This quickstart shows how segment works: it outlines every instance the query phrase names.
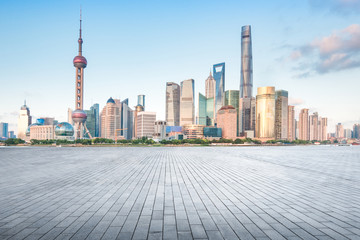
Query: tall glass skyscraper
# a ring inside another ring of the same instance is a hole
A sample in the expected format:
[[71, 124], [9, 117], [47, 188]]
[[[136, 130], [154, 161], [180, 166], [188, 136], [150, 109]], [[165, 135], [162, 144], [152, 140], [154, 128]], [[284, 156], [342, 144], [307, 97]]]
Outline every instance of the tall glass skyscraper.
[[242, 27], [241, 38], [241, 63], [240, 84], [240, 98], [252, 98], [253, 76], [252, 52], [251, 31], [251, 27], [252, 26], [248, 25]]
[[138, 95], [138, 105], [141, 105], [143, 107], [143, 111], [145, 111], [145, 95]]
[[194, 95], [194, 81], [193, 79], [189, 79], [181, 82], [180, 95], [180, 126], [182, 126], [188, 124], [194, 124]]
[[89, 110], [85, 110], [85, 112], [87, 115], [87, 127], [92, 137], [99, 137], [99, 125], [100, 127], [99, 118], [99, 104], [95, 104], [89, 108], [91, 109]]
[[0, 139], [3, 138], [8, 138], [8, 123], [1, 122], [0, 125]]
[[225, 62], [213, 65], [213, 76], [215, 80], [216, 84], [215, 89], [215, 118], [218, 111], [224, 104], [225, 82]]
[[166, 121], [168, 126], [179, 126], [180, 122], [180, 86], [177, 84], [173, 82], [167, 82], [166, 85]]
[[[132, 139], [133, 135], [132, 136], [133, 130], [133, 112], [129, 106], [129, 102], [128, 98], [121, 102], [122, 107], [121, 108], [121, 126], [120, 135], [124, 137], [126, 139]], [[146, 97], [144, 95], [140, 95], [137, 97], [142, 96]], [[143, 98], [144, 100], [146, 99], [144, 98]]]
[[199, 98], [198, 115], [198, 119], [197, 124], [201, 125], [212, 126], [214, 123], [214, 98], [206, 98], [203, 94], [199, 93]]

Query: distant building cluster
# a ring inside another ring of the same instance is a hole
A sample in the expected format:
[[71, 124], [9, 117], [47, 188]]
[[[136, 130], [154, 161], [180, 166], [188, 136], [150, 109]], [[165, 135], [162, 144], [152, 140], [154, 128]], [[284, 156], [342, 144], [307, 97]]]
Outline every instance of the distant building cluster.
[[[336, 133], [328, 134], [328, 121], [326, 117], [320, 117], [316, 111], [311, 116], [308, 109], [301, 109], [297, 120], [295, 114], [295, 107], [288, 104], [289, 95], [287, 90], [278, 90], [272, 86], [258, 87], [256, 96], [253, 96], [253, 64], [251, 30], [251, 26], [243, 26], [241, 33], [241, 58], [239, 90], [225, 90], [225, 62], [214, 64], [208, 77], [205, 81], [205, 94], [198, 93], [198, 102], [197, 111], [195, 111], [195, 83], [194, 79], [185, 80], [179, 83], [171, 82], [166, 82], [165, 120], [157, 120], [155, 112], [149, 112], [145, 110], [145, 95], [138, 95], [137, 105], [132, 110], [128, 98], [124, 100], [109, 98], [101, 111], [98, 103], [91, 106], [89, 110], [83, 110], [84, 87], [84, 70], [87, 65], [87, 59], [82, 55], [81, 18], [80, 19], [79, 50], [73, 61], [76, 70], [75, 79], [75, 109], [68, 109], [68, 121], [60, 123], [53, 118], [39, 118], [33, 123], [28, 106], [24, 103], [19, 112], [17, 137], [29, 141], [33, 139], [41, 140], [54, 139], [74, 140], [84, 138], [104, 138], [116, 140], [126, 139], [151, 138], [156, 140], [189, 139], [203, 138], [208, 139], [220, 139], [255, 138], [262, 141], [271, 140], [284, 140], [293, 141], [297, 139], [308, 141], [323, 141], [334, 138], [339, 139], [360, 138], [360, 124], [355, 124], [353, 130], [343, 128], [341, 124], [336, 125]], [[0, 138], [3, 139], [16, 137], [12, 131], [8, 131], [8, 123], [0, 123]]]

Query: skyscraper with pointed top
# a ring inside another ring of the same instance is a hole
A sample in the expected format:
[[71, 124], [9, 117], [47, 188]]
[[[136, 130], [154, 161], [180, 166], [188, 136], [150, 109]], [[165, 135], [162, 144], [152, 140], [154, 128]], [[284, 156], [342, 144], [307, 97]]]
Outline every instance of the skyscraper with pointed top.
[[91, 136], [89, 132], [86, 127], [85, 123], [87, 118], [87, 114], [83, 110], [83, 104], [84, 86], [83, 88], [84, 80], [84, 70], [87, 66], [87, 62], [86, 58], [82, 54], [82, 42], [83, 44], [82, 35], [82, 30], [81, 26], [82, 22], [81, 13], [80, 9], [80, 26], [78, 43], [79, 45], [78, 54], [73, 60], [74, 67], [76, 68], [75, 91], [75, 111], [72, 112], [72, 117], [75, 127], [75, 139], [83, 138], [84, 127], [91, 139]]

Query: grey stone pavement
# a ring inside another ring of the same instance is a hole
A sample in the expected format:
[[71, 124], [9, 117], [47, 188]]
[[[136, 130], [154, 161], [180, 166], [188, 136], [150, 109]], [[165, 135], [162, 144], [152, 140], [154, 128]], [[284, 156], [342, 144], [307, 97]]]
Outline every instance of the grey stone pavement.
[[90, 148], [0, 147], [0, 239], [360, 239], [360, 147], [354, 146], [348, 147], [318, 146], [296, 147], [144, 147], [112, 148], [94, 147]]

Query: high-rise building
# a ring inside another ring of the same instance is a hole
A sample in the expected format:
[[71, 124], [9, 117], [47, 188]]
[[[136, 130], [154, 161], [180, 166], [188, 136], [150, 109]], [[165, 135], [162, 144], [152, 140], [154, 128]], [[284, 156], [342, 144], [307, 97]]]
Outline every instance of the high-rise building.
[[145, 95], [138, 95], [138, 105], [141, 105], [143, 108], [145, 112]]
[[18, 132], [17, 137], [22, 139], [25, 140], [26, 136], [26, 131], [28, 127], [32, 122], [32, 119], [30, 115], [30, 111], [26, 104], [26, 100], [21, 108], [19, 113], [18, 124]]
[[0, 125], [0, 138], [8, 138], [8, 123], [1, 122]]
[[327, 139], [327, 118], [321, 118], [320, 121], [320, 134], [319, 132], [320, 139], [318, 140], [322, 141], [326, 141]]
[[194, 81], [193, 79], [189, 79], [181, 82], [180, 95], [180, 126], [182, 126], [186, 124], [193, 124], [195, 119], [194, 112], [195, 111], [194, 106]]
[[139, 113], [143, 111], [143, 106], [138, 104], [135, 108], [133, 116], [133, 135], [132, 135], [136, 140], [137, 136], [137, 132], [138, 126], [137, 128], [138, 124], [137, 121], [138, 117], [137, 119], [138, 113]]
[[277, 139], [286, 140], [288, 137], [288, 132], [287, 134], [288, 128], [288, 92], [284, 90], [277, 90], [275, 94], [276, 101], [275, 110], [275, 138]]
[[319, 135], [319, 117], [317, 112], [316, 112], [311, 115], [310, 114], [309, 121], [309, 140], [311, 141], [316, 140], [320, 140]]
[[86, 124], [89, 132], [92, 137], [99, 137], [99, 128], [100, 124], [99, 109], [99, 104], [95, 103], [97, 104], [92, 104], [94, 105], [90, 107], [90, 110], [85, 110], [85, 112], [87, 115], [87, 119]]
[[207, 98], [203, 95], [200, 93], [199, 92], [198, 113], [198, 119], [197, 124], [209, 126], [211, 126], [213, 125], [215, 120], [214, 105], [214, 98]]
[[154, 139], [156, 139], [161, 140], [166, 139], [167, 135], [166, 128], [167, 130], [167, 126], [166, 121], [164, 121], [158, 120], [160, 121], [155, 121], [154, 126], [154, 136], [153, 134]]
[[360, 124], [354, 124], [353, 127], [353, 138], [356, 139], [360, 139]]
[[70, 108], [68, 108], [68, 114], [67, 119], [68, 117], [68, 124], [69, 122], [72, 126], [74, 124], [72, 118], [72, 114], [73, 110]]
[[256, 102], [256, 130], [255, 134], [257, 138], [269, 138], [271, 139], [275, 138], [275, 87], [259, 87], [257, 91]]
[[303, 140], [304, 140], [308, 141], [310, 139], [309, 134], [309, 109], [301, 109], [299, 116], [298, 127], [299, 131], [299, 135], [298, 139]]
[[8, 134], [8, 138], [16, 138], [16, 134], [15, 136], [14, 131], [9, 131]]
[[136, 137], [139, 138], [145, 137], [152, 138], [154, 134], [154, 129], [156, 118], [156, 113], [154, 112], [149, 112], [141, 111], [143, 112], [138, 112], [137, 117], [137, 130]]
[[171, 82], [167, 82], [166, 85], [166, 121], [168, 126], [179, 126], [180, 122], [180, 87], [178, 84]]
[[252, 52], [251, 30], [251, 27], [252, 26], [248, 25], [242, 27], [241, 38], [241, 63], [240, 84], [240, 98], [252, 98], [253, 76]]
[[340, 139], [343, 138], [344, 138], [344, 129], [342, 124], [340, 123], [339, 122], [336, 126], [335, 137]]
[[241, 136], [247, 136], [251, 131], [253, 136], [254, 135], [256, 120], [255, 113], [256, 115], [256, 99], [252, 97], [253, 98], [240, 98], [239, 101], [239, 120], [238, 118], [239, 124], [239, 131], [238, 135]]
[[210, 70], [210, 74], [209, 76], [205, 81], [205, 97], [208, 98], [215, 98], [215, 92], [216, 86], [216, 82], [211, 73], [211, 71]]
[[86, 122], [87, 116], [83, 109], [83, 105], [84, 87], [83, 89], [84, 81], [84, 70], [87, 66], [87, 62], [86, 58], [82, 54], [82, 42], [83, 44], [82, 35], [82, 30], [81, 25], [82, 21], [81, 16], [81, 11], [80, 14], [80, 26], [78, 43], [79, 45], [78, 54], [73, 60], [74, 67], [76, 68], [75, 91], [75, 109], [72, 113], [72, 119], [75, 125], [75, 139], [83, 138], [84, 128], [88, 134], [85, 122]]
[[[121, 126], [120, 135], [129, 140], [132, 139], [133, 135], [133, 125], [134, 125], [133, 121], [134, 117], [133, 115], [133, 111], [129, 106], [129, 101], [130, 100], [126, 99], [125, 100], [121, 102]], [[143, 107], [145, 106], [140, 105]], [[143, 96], [145, 97], [146, 96], [142, 95]]]
[[237, 114], [236, 108], [230, 105], [228, 105], [221, 108], [220, 108], [217, 114], [217, 118], [216, 123], [217, 121], [217, 127], [222, 129], [222, 138], [229, 139], [235, 139], [237, 136]]
[[116, 99], [117, 103], [113, 98], [110, 97], [107, 102], [100, 114], [100, 135], [102, 138], [115, 139], [119, 136], [120, 136], [121, 122], [121, 105], [120, 100]]
[[224, 106], [225, 96], [225, 63], [223, 63], [225, 62], [213, 65], [213, 74], [215, 81], [215, 118], [217, 113], [222, 106]]
[[288, 137], [287, 135], [287, 140], [292, 141], [294, 141], [296, 139], [296, 135], [295, 118], [295, 111], [294, 106], [290, 106], [289, 104], [288, 109], [288, 127], [287, 131]]
[[352, 130], [350, 129], [344, 129], [344, 138], [351, 139], [352, 135]]
[[[230, 105], [234, 107], [236, 110], [238, 116], [239, 114], [239, 90], [228, 90], [226, 91], [225, 92], [225, 101], [224, 105], [226, 106]], [[238, 135], [239, 129], [239, 118], [237, 115], [237, 126], [236, 135]]]

